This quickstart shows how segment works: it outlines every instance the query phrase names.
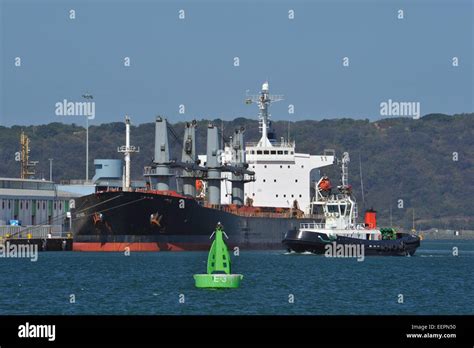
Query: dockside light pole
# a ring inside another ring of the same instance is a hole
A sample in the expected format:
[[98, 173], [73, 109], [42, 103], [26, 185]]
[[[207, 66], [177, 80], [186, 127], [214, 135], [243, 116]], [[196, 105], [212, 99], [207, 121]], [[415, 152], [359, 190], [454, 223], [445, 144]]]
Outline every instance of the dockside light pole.
[[53, 181], [52, 178], [52, 164], [53, 158], [49, 158], [50, 166], [50, 179], [51, 183]]
[[[89, 180], [89, 129], [89, 124], [88, 119], [89, 121], [89, 117], [90, 116], [86, 115], [86, 184]], [[85, 99], [93, 99], [93, 96], [87, 93], [81, 96]]]
[[88, 116], [86, 116], [86, 183], [88, 182], [89, 176], [89, 136], [88, 127], [89, 129], [88, 120]]

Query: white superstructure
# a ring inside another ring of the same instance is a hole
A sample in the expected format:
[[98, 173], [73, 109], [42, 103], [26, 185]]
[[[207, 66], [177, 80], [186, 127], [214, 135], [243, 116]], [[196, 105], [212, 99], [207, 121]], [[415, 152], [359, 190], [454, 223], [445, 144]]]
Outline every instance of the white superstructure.
[[[314, 155], [295, 152], [295, 142], [283, 139], [278, 143], [268, 138], [269, 120], [270, 115], [268, 111], [271, 102], [282, 100], [282, 96], [273, 96], [269, 94], [269, 83], [265, 82], [259, 95], [251, 96], [246, 100], [247, 104], [257, 103], [259, 107], [259, 115], [261, 138], [257, 143], [247, 143], [245, 155], [249, 170], [255, 172], [255, 181], [246, 183], [244, 189], [246, 202], [251, 202], [253, 206], [280, 207], [297, 207], [307, 213], [309, 212], [311, 198], [310, 196], [311, 178], [317, 181], [320, 175], [317, 169], [334, 163], [334, 154]], [[223, 172], [222, 177], [227, 179], [221, 182], [221, 204], [232, 204], [232, 188], [230, 180], [231, 173]], [[222, 164], [230, 164], [232, 160], [230, 147], [226, 146], [221, 158]], [[205, 156], [200, 156], [202, 162], [206, 160]]]

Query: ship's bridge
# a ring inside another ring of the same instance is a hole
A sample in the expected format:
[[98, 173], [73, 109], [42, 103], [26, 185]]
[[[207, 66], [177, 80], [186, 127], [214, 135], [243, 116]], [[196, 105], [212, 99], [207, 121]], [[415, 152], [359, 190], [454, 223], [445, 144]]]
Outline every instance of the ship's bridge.
[[295, 155], [295, 146], [294, 142], [282, 142], [278, 143], [273, 143], [272, 146], [259, 146], [258, 143], [246, 143], [246, 156], [247, 162], [270, 162], [274, 161], [283, 162], [293, 162]]

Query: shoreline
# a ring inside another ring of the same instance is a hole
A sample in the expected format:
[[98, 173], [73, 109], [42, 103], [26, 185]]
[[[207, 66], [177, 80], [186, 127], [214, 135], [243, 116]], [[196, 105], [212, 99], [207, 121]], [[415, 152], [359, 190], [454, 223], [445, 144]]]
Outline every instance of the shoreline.
[[474, 230], [448, 230], [430, 229], [432, 230], [421, 231], [417, 231], [416, 234], [420, 236], [425, 240], [474, 240]]

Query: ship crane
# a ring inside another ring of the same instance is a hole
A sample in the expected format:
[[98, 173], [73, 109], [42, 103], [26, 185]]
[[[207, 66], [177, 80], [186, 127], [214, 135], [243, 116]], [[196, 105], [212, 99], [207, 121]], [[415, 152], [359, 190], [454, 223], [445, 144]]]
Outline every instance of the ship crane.
[[36, 165], [40, 162], [36, 161], [30, 161], [29, 156], [30, 150], [30, 140], [28, 136], [22, 131], [20, 137], [20, 158], [21, 168], [20, 179], [29, 179], [34, 177], [36, 173], [35, 170]]
[[[196, 179], [201, 179], [206, 171], [206, 167], [201, 167], [196, 152], [196, 136], [197, 120], [192, 121], [185, 124], [181, 161], [175, 161], [170, 164], [170, 168], [181, 168], [181, 175], [176, 177], [181, 178], [183, 194], [192, 197], [196, 197]], [[170, 131], [174, 134], [174, 130], [170, 126]]]
[[268, 81], [263, 83], [261, 92], [257, 95], [247, 95], [246, 100], [245, 99], [246, 104], [250, 104], [254, 103], [258, 104], [259, 110], [259, 127], [262, 134], [260, 141], [258, 142], [258, 146], [263, 147], [272, 147], [272, 145], [268, 138], [269, 119], [270, 117], [269, 108], [270, 104], [279, 101], [284, 100], [283, 95], [271, 95], [269, 92], [269, 85]]
[[242, 127], [235, 129], [234, 134], [230, 138], [230, 143], [229, 143], [232, 155], [231, 162], [223, 164], [223, 172], [229, 172], [237, 176], [242, 176], [246, 174], [252, 177], [249, 179], [245, 181], [243, 177], [238, 179], [236, 178], [233, 179], [245, 182], [249, 182], [254, 181], [253, 177], [256, 172], [248, 170], [249, 164], [246, 162], [244, 138], [245, 127]]

